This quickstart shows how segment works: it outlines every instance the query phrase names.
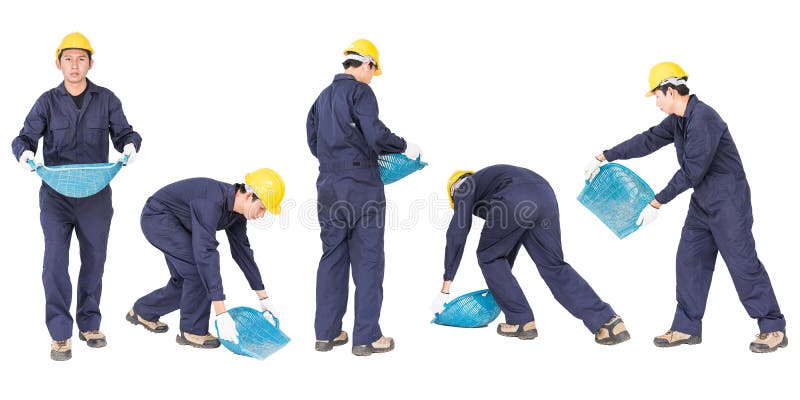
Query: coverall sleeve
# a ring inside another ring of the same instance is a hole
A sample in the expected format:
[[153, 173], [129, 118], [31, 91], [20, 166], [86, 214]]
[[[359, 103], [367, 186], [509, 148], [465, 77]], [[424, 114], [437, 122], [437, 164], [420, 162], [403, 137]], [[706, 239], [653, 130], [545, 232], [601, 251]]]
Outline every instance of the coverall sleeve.
[[674, 122], [670, 119], [675, 117], [670, 116], [665, 119], [658, 125], [621, 143], [609, 150], [603, 152], [606, 160], [610, 162], [621, 159], [639, 158], [650, 154], [674, 141]]
[[190, 201], [190, 210], [192, 225], [192, 240], [193, 252], [199, 275], [211, 301], [219, 301], [225, 299], [221, 280], [219, 254], [217, 248], [219, 243], [216, 239], [216, 225], [220, 219], [222, 207], [218, 204], [204, 200], [198, 200]]
[[459, 267], [468, 235], [470, 231], [472, 223], [472, 211], [474, 204], [474, 194], [466, 189], [464, 184], [454, 193], [454, 214], [452, 218], [446, 234], [446, 244], [444, 264], [444, 280], [449, 281], [453, 280]]
[[393, 133], [378, 119], [378, 107], [376, 97], [368, 85], [363, 85], [356, 91], [353, 110], [353, 116], [364, 135], [369, 146], [376, 154], [395, 153], [400, 153], [406, 151], [406, 141]]
[[721, 138], [726, 128], [723, 122], [717, 119], [691, 119], [686, 129], [686, 141], [684, 157], [681, 167], [673, 176], [665, 188], [655, 196], [656, 200], [662, 204], [666, 204], [688, 188], [693, 188], [699, 185], [705, 177], [716, 153]]
[[109, 98], [109, 129], [113, 145], [116, 150], [121, 153], [125, 145], [129, 143], [133, 143], [138, 153], [140, 151], [142, 138], [137, 132], [133, 131], [132, 127], [128, 122], [122, 108], [121, 102], [112, 92]]
[[306, 126], [307, 132], [307, 140], [311, 153], [317, 158], [317, 134], [316, 107], [316, 103], [312, 105], [312, 106], [308, 114]]
[[264, 286], [260, 272], [254, 258], [253, 252], [250, 246], [246, 231], [246, 220], [242, 219], [228, 227], [226, 230], [232, 257], [244, 274], [252, 290], [263, 290]]
[[48, 128], [48, 118], [47, 102], [42, 95], [37, 101], [26, 117], [23, 127], [18, 135], [12, 142], [12, 153], [17, 161], [24, 151], [29, 150], [35, 153], [37, 149], [39, 140]]

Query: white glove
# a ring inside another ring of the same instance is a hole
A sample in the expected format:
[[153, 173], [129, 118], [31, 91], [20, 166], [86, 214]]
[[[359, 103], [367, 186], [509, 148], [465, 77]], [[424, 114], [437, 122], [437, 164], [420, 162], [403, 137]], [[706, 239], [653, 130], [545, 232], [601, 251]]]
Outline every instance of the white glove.
[[584, 168], [584, 176], [586, 180], [592, 181], [596, 176], [599, 172], [600, 166], [607, 162], [605, 161], [599, 161], [596, 157], [592, 157], [591, 161], [586, 164]]
[[415, 160], [421, 156], [422, 152], [419, 146], [409, 141], [406, 141], [407, 147], [404, 153], [403, 154], [410, 159]]
[[19, 162], [21, 167], [26, 171], [33, 171], [34, 169], [28, 164], [28, 160], [34, 160], [34, 154], [33, 152], [29, 150], [25, 150], [21, 155], [19, 158]]
[[123, 155], [128, 156], [128, 160], [123, 164], [127, 165], [130, 164], [135, 160], [137, 153], [135, 146], [133, 143], [129, 143], [124, 146], [123, 151]]
[[640, 214], [637, 219], [636, 224], [643, 227], [657, 219], [659, 209], [652, 206], [653, 205], [648, 205]]
[[440, 313], [444, 310], [444, 306], [449, 299], [449, 293], [442, 293], [440, 292], [434, 299], [432, 303], [430, 308], [432, 312], [436, 314]]
[[275, 313], [273, 305], [269, 297], [259, 300], [262, 315], [272, 324], [275, 325], [275, 322], [273, 317]]
[[238, 344], [238, 332], [235, 323], [229, 313], [225, 312], [216, 316], [216, 322], [219, 338], [225, 340]]

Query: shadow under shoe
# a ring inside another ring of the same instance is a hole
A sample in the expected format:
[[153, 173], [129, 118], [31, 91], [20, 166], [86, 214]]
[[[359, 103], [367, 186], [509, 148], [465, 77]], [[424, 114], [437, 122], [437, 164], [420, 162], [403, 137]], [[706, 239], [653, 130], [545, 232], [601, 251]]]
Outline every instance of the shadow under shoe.
[[384, 353], [392, 351], [395, 347], [395, 343], [392, 337], [388, 337], [383, 336], [376, 341], [365, 345], [354, 345], [352, 348], [352, 354], [359, 356], [368, 356], [374, 353]]
[[79, 332], [79, 340], [87, 342], [88, 347], [94, 348], [98, 348], [105, 347], [107, 344], [106, 336], [102, 332], [98, 330], [94, 330], [92, 331], [85, 331]]
[[776, 351], [778, 348], [782, 348], [788, 346], [788, 340], [785, 331], [773, 331], [775, 332], [761, 333], [755, 336], [757, 339], [750, 343], [750, 351], [757, 353], [767, 353]]
[[595, 334], [595, 342], [604, 345], [615, 345], [621, 343], [630, 339], [630, 335], [625, 326], [621, 317], [615, 315], [604, 324]]
[[340, 346], [345, 344], [349, 341], [347, 333], [345, 331], [341, 331], [339, 335], [333, 339], [329, 340], [317, 340], [315, 344], [315, 351], [326, 352], [332, 350], [336, 346]]
[[181, 345], [188, 345], [197, 348], [209, 349], [218, 348], [221, 344], [218, 338], [208, 333], [204, 335], [196, 335], [186, 332], [182, 332], [181, 334], [176, 336], [176, 342]]
[[701, 336], [690, 335], [676, 330], [668, 330], [666, 333], [654, 338], [654, 345], [658, 347], [673, 347], [685, 344], [691, 345], [700, 344], [702, 341]]
[[51, 343], [51, 349], [50, 356], [52, 360], [57, 361], [65, 361], [71, 359], [71, 339], [67, 339], [63, 340], [53, 340]]
[[539, 336], [536, 328], [535, 321], [531, 321], [524, 324], [514, 325], [503, 323], [498, 324], [497, 329], [497, 333], [502, 336], [518, 338], [522, 340], [532, 340]]
[[155, 321], [150, 321], [146, 320], [136, 313], [132, 308], [126, 315], [126, 320], [134, 325], [141, 325], [147, 330], [151, 332], [158, 333], [163, 333], [168, 331], [168, 326], [167, 324], [157, 320]]

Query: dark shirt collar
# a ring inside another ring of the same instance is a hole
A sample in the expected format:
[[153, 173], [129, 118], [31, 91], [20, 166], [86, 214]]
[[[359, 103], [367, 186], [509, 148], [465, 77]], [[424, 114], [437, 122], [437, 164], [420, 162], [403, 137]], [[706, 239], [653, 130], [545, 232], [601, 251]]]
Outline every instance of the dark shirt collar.
[[231, 185], [226, 189], [225, 202], [225, 208], [224, 208], [226, 211], [233, 212], [234, 204], [235, 203], [236, 187], [235, 185]]
[[[87, 85], [86, 89], [83, 93], [97, 93], [99, 92], [99, 88], [98, 86], [94, 84], [87, 78], [86, 81], [87, 81]], [[56, 88], [57, 93], [61, 95], [70, 95], [67, 91], [65, 87], [65, 83], [62, 81], [60, 85]]]
[[339, 73], [341, 74], [336, 74], [334, 78], [334, 81], [341, 80], [355, 80], [355, 77], [352, 75], [344, 73]]
[[686, 108], [684, 112], [684, 118], [689, 118], [694, 110], [696, 105], [699, 101], [695, 95], [690, 95]]

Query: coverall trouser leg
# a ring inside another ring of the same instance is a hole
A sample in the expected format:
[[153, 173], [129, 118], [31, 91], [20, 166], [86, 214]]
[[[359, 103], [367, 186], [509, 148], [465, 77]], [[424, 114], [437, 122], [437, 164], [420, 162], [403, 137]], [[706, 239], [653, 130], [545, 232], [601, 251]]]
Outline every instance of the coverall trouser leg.
[[204, 335], [208, 333], [211, 302], [198, 272], [194, 257], [191, 234], [182, 226], [177, 218], [168, 214], [149, 214], [143, 213], [141, 220], [142, 229], [148, 241], [164, 253], [171, 278], [165, 287], [154, 291], [138, 300], [134, 306], [134, 310], [147, 320], [153, 321], [180, 307], [180, 331], [198, 335]]
[[72, 198], [64, 196], [43, 184], [40, 190], [40, 219], [45, 239], [45, 250], [42, 277], [46, 300], [46, 321], [52, 340], [61, 340], [71, 338], [73, 321], [70, 311], [72, 296], [72, 285], [68, 270], [70, 245], [73, 228], [76, 233], [80, 248], [81, 265], [78, 279], [76, 319], [80, 331], [98, 330], [100, 326], [101, 318], [99, 307], [102, 290], [102, 281], [111, 219], [113, 215], [111, 187], [107, 187], [94, 195], [84, 198]]
[[760, 332], [764, 333], [785, 329], [785, 320], [781, 312], [768, 275], [756, 252], [752, 229], [753, 218], [750, 203], [749, 187], [743, 184], [743, 198], [732, 196], [714, 204], [714, 209], [704, 208], [693, 196], [679, 247], [676, 265], [676, 280], [678, 304], [672, 329], [695, 335], [702, 335], [702, 320], [717, 253], [721, 254], [730, 273], [739, 298], [750, 317], [757, 319]]

